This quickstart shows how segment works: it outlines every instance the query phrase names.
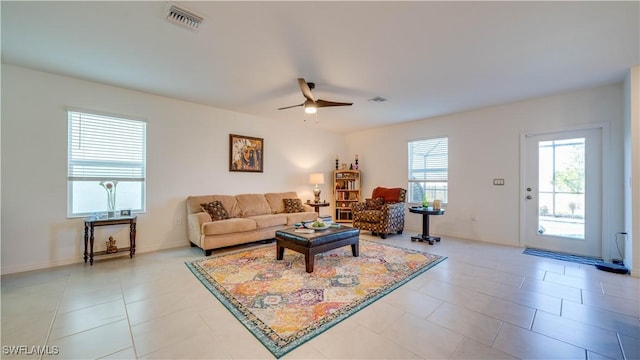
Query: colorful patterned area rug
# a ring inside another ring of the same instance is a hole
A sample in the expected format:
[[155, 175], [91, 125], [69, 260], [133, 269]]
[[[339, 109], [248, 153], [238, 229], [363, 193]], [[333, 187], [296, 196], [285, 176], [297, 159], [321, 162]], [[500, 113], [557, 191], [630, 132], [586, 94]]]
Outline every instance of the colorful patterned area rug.
[[303, 255], [286, 249], [283, 260], [277, 261], [275, 244], [240, 250], [186, 263], [187, 266], [212, 294], [277, 358], [282, 356], [362, 309], [447, 258], [423, 252], [396, 247], [360, 239], [360, 257], [353, 257], [349, 246], [316, 255], [314, 273], [306, 273]]

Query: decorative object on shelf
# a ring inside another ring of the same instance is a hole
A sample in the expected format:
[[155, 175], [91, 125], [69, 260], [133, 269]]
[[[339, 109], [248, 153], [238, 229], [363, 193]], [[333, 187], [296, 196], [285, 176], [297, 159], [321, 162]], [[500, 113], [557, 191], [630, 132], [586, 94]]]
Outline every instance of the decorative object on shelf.
[[339, 159], [338, 155], [336, 155], [335, 164], [335, 170], [338, 170], [339, 168]]
[[354, 170], [358, 170], [359, 166], [358, 161], [359, 163], [358, 154], [356, 154], [355, 157], [355, 163]]
[[433, 208], [433, 210], [437, 210], [436, 211], [441, 209], [441, 200], [435, 199], [432, 204]]
[[347, 164], [345, 163], [341, 163], [341, 170], [347, 170]]
[[118, 182], [117, 180], [104, 180], [99, 183], [100, 187], [101, 186], [106, 190], [107, 194], [107, 209], [108, 217], [112, 219], [115, 215], [116, 197], [116, 189]]
[[116, 241], [111, 235], [106, 243], [107, 247], [106, 252], [108, 254], [117, 253], [118, 251], [118, 249], [116, 245]]
[[426, 191], [425, 194], [423, 196], [422, 206], [425, 208], [426, 208], [430, 205], [429, 204], [426, 193]]
[[244, 172], [263, 172], [263, 146], [263, 139], [254, 137], [230, 134], [229, 145], [229, 171]]
[[320, 173], [311, 173], [309, 177], [309, 183], [311, 184], [315, 184], [315, 187], [313, 191], [314, 195], [314, 202], [316, 203], [320, 203], [320, 197], [321, 191], [318, 185], [320, 185], [324, 184], [324, 174]]
[[120, 216], [131, 216], [131, 209], [127, 209], [125, 210], [120, 210]]

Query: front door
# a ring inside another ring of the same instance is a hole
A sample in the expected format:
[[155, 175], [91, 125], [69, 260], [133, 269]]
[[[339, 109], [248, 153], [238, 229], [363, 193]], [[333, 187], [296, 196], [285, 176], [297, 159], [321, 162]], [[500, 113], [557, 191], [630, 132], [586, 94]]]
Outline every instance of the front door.
[[587, 256], [602, 257], [602, 241], [601, 237], [602, 217], [601, 201], [602, 187], [602, 128], [589, 129], [525, 136], [524, 218], [525, 227], [524, 234], [525, 246], [535, 248]]

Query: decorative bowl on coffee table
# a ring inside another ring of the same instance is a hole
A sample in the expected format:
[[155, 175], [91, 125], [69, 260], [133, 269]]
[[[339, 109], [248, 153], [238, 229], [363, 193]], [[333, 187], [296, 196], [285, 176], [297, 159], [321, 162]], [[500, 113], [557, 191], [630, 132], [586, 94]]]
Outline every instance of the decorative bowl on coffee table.
[[309, 229], [318, 230], [325, 230], [329, 228], [330, 226], [329, 224], [325, 223], [323, 227], [317, 227], [311, 226], [314, 224], [312, 223], [305, 223], [304, 226]]

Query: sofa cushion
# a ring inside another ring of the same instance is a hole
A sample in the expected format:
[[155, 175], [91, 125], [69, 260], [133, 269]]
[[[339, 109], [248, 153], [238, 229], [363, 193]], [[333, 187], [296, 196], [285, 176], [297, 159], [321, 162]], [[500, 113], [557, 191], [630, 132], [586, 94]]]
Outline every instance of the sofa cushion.
[[202, 196], [189, 196], [187, 199], [187, 210], [189, 214], [201, 212], [203, 211], [201, 205], [215, 201], [219, 201], [222, 203], [230, 218], [240, 217], [240, 212], [235, 196], [227, 195], [206, 195]]
[[268, 214], [264, 215], [260, 215], [252, 216], [248, 218], [255, 221], [258, 229], [266, 228], [274, 226], [282, 226], [287, 224], [287, 218], [286, 214]]
[[381, 197], [385, 199], [385, 203], [389, 203], [404, 202], [405, 200], [405, 196], [406, 190], [399, 188], [391, 188], [377, 187], [373, 190], [372, 197], [373, 199]]
[[284, 207], [284, 212], [287, 213], [291, 213], [304, 212], [305, 210], [304, 208], [301, 200], [297, 198], [292, 198], [294, 199], [283, 199]]
[[281, 213], [285, 212], [284, 204], [283, 203], [283, 199], [288, 198], [298, 198], [296, 192], [284, 192], [280, 193], [268, 193], [264, 194], [264, 195], [268, 202], [270, 207], [271, 207], [272, 213]]
[[378, 197], [380, 198], [366, 199], [365, 200], [366, 209], [371, 210], [380, 210], [384, 205], [385, 201], [383, 197]]
[[201, 204], [203, 211], [207, 212], [210, 216], [212, 221], [223, 220], [228, 219], [229, 216], [221, 201], [217, 200], [212, 202], [204, 204]]
[[262, 194], [241, 194], [236, 196], [236, 200], [240, 211], [241, 217], [245, 217], [258, 215], [271, 214], [271, 208], [268, 203], [265, 196]]
[[237, 232], [253, 231], [257, 229], [257, 225], [255, 220], [243, 218], [231, 218], [229, 219], [205, 223], [202, 226], [202, 231], [204, 235], [214, 235], [229, 234]]

